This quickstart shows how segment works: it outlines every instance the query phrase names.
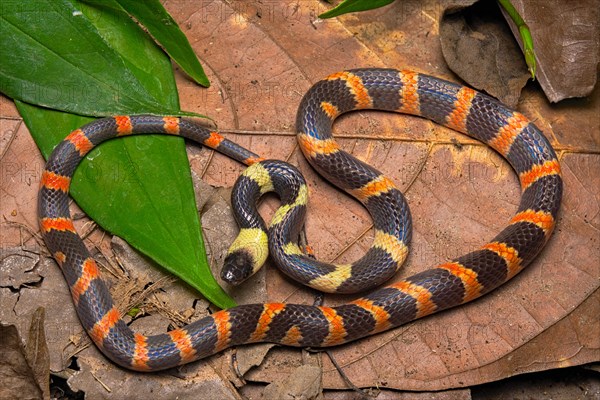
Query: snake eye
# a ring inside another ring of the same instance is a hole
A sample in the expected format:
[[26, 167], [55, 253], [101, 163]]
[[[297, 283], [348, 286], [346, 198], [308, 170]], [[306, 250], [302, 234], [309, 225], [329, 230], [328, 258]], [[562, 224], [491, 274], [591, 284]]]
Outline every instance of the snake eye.
[[237, 250], [228, 254], [227, 254], [221, 274], [221, 279], [230, 284], [236, 286], [240, 284], [252, 275], [254, 262], [253, 258], [246, 250]]

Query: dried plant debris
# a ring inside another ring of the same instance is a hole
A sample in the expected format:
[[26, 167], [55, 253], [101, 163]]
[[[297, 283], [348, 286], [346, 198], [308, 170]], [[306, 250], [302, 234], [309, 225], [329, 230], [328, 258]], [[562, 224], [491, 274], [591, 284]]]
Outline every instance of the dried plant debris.
[[[530, 77], [521, 48], [522, 43], [518, 28], [506, 12], [493, 1], [480, 1], [462, 9], [456, 5], [449, 6], [440, 23], [440, 40], [444, 57], [451, 70], [473, 87], [483, 90], [512, 107], [516, 106], [522, 88]], [[519, 0], [512, 3], [528, 26], [533, 40], [537, 67], [536, 78], [550, 102], [575, 97], [585, 97], [591, 93], [596, 84], [598, 64], [600, 60], [600, 0], [576, 0], [567, 2], [533, 3]]]
[[22, 287], [27, 286], [33, 286], [39, 284], [43, 278], [39, 271], [40, 255], [38, 250], [21, 248], [0, 249], [0, 287], [9, 288], [13, 290], [18, 290]]
[[303, 365], [298, 367], [285, 379], [281, 381], [275, 381], [266, 387], [263, 393], [263, 399], [283, 399], [287, 400], [302, 399], [312, 400], [323, 398], [322, 387], [322, 370], [320, 367], [311, 365]]
[[198, 398], [211, 400], [230, 399], [240, 400], [239, 396], [231, 384], [222, 378], [208, 362], [201, 362], [190, 364], [180, 368], [149, 374], [141, 374], [129, 371], [119, 367], [101, 355], [97, 349], [92, 346], [81, 352], [78, 356], [78, 363], [81, 369], [68, 379], [69, 387], [75, 391], [82, 391], [86, 393], [86, 398], [96, 399], [151, 398], [164, 398], [171, 399]]
[[31, 322], [26, 349], [26, 356], [38, 385], [42, 390], [44, 394], [44, 398], [49, 398], [49, 370], [50, 362], [49, 353], [46, 341], [45, 330], [45, 309], [42, 307], [38, 307], [31, 317]]
[[27, 360], [26, 352], [22, 345], [16, 326], [12, 325], [7, 326], [0, 324], [0, 380], [2, 383], [0, 386], [0, 398], [5, 399], [38, 399], [43, 398], [43, 392], [35, 378], [35, 375]]
[[239, 347], [236, 352], [236, 363], [235, 368], [238, 375], [242, 377], [252, 368], [261, 364], [266, 356], [270, 349], [276, 345], [268, 343], [255, 344], [257, 345]]
[[[513, 0], [512, 3], [529, 26], [534, 43], [537, 66], [536, 78], [550, 102], [557, 102], [564, 99], [576, 97], [584, 97], [590, 95], [597, 82], [597, 75], [600, 58], [600, 0], [580, 0], [541, 2], [531, 2], [520, 0]], [[521, 43], [517, 28], [511, 19], [505, 14], [506, 18], [517, 40]]]
[[500, 11], [495, 4], [488, 2], [479, 2], [474, 5], [457, 12], [445, 14], [440, 23], [440, 38], [443, 54], [450, 68], [461, 78], [471, 86], [484, 91], [512, 107], [516, 106], [522, 89], [530, 77], [522, 54], [510, 30], [503, 19]]

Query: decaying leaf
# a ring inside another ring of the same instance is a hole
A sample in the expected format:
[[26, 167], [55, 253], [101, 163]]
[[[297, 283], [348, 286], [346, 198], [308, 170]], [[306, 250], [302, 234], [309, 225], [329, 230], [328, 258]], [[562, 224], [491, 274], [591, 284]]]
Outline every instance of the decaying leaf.
[[[539, 2], [532, 2], [520, 0], [512, 0], [513, 4], [530, 27], [535, 47], [535, 52], [538, 66], [536, 77], [550, 102], [556, 102], [568, 98], [589, 96], [596, 85], [598, 68], [600, 60], [600, 0], [579, 0]], [[507, 17], [508, 23], [521, 44], [517, 29], [511, 19]]]
[[[600, 61], [600, 0], [577, 0], [566, 2], [555, 1], [543, 2], [512, 1], [514, 6], [529, 27], [533, 39], [537, 67], [536, 78], [549, 100], [555, 102], [568, 98], [588, 96], [592, 91], [597, 82], [597, 68]], [[522, 88], [529, 77], [524, 71], [525, 65], [523, 52], [518, 48], [522, 43], [518, 28], [506, 12], [491, 1], [480, 1], [470, 7], [462, 8], [452, 4], [440, 23], [440, 38], [445, 59], [451, 69], [473, 87], [484, 90], [511, 106], [516, 106]]]
[[445, 14], [440, 23], [440, 39], [442, 51], [449, 66], [454, 72], [472, 87], [486, 92], [512, 107], [516, 106], [522, 89], [530, 77], [523, 55], [504, 20], [498, 6], [490, 2], [479, 2], [473, 6], [459, 11]]
[[266, 387], [263, 394], [263, 398], [268, 399], [276, 399], [289, 400], [300, 399], [314, 400], [322, 397], [321, 391], [322, 387], [321, 381], [322, 371], [320, 367], [309, 365], [302, 365], [292, 371], [290, 375], [284, 381], [275, 381]]
[[0, 386], [0, 398], [7, 399], [39, 399], [43, 398], [43, 392], [36, 381], [34, 374], [27, 361], [26, 355], [23, 347], [16, 327], [12, 325], [7, 326], [0, 324], [0, 379], [3, 383]]
[[30, 366], [32, 368], [34, 376], [46, 399], [50, 398], [49, 391], [49, 378], [50, 372], [49, 368], [50, 362], [44, 327], [45, 321], [45, 308], [39, 307], [33, 314], [31, 318], [31, 322], [26, 350], [26, 356]]
[[[571, 100], [554, 106], [545, 100], [536, 85], [526, 86], [518, 109], [536, 122], [559, 152], [565, 183], [565, 197], [554, 236], [535, 262], [507, 285], [471, 304], [334, 350], [334, 357], [357, 386], [408, 389], [443, 398], [439, 390], [480, 384], [518, 374], [590, 362], [599, 359], [596, 331], [600, 243], [596, 240], [600, 224], [599, 128], [597, 114], [600, 92], [585, 100]], [[191, 40], [195, 51], [206, 59], [213, 88], [203, 92], [179, 72], [177, 77], [184, 109], [210, 111], [227, 137], [266, 157], [287, 160], [298, 166], [306, 177], [310, 191], [307, 236], [319, 259], [346, 262], [363, 255], [372, 242], [371, 220], [363, 207], [321, 179], [298, 151], [293, 127], [296, 109], [302, 96], [312, 83], [335, 71], [346, 68], [375, 66], [407, 68], [459, 81], [447, 67], [439, 47], [439, 22], [444, 9], [438, 1], [394, 2], [388, 8], [314, 23], [325, 7], [316, 1], [297, 2], [287, 8], [285, 2], [213, 2], [201, 10], [192, 2], [164, 3]], [[517, 177], [497, 154], [477, 142], [419, 118], [363, 111], [341, 117], [333, 128], [341, 146], [391, 176], [408, 197], [415, 223], [412, 252], [398, 279], [472, 250], [504, 228], [516, 210], [520, 193]], [[30, 314], [43, 302], [49, 327], [46, 332], [54, 369], [63, 370], [75, 351], [80, 370], [69, 380], [72, 385], [98, 397], [199, 395], [203, 390], [225, 398], [239, 398], [224, 371], [231, 366], [228, 352], [172, 371], [144, 375], [117, 368], [92, 345], [82, 350], [69, 345], [69, 337], [88, 339], [74, 313], [68, 289], [58, 267], [53, 264], [38, 287], [0, 289], [7, 307], [0, 310], [2, 321], [29, 321]], [[1, 188], [0, 214], [7, 220], [35, 226], [36, 176], [12, 180]], [[258, 300], [312, 304], [315, 293], [299, 287], [269, 265], [258, 279], [260, 290], [249, 289], [237, 299], [240, 304], [255, 301], [250, 295], [260, 293]], [[218, 265], [236, 230], [226, 203], [211, 208], [222, 200], [214, 198], [203, 207], [203, 224], [213, 260]], [[207, 150], [190, 145], [188, 152], [193, 168], [209, 185], [231, 187], [243, 167]], [[285, 378], [303, 362], [299, 350], [278, 346], [271, 350], [263, 362], [245, 374], [246, 381], [268, 383]], [[1, 160], [3, 171], [16, 164], [26, 172], [42, 163], [23, 127]], [[323, 388], [348, 388], [327, 359], [323, 358]], [[147, 333], [163, 333], [168, 322], [153, 317], [136, 319], [131, 325]], [[110, 240], [97, 231], [86, 243], [110, 251]], [[278, 201], [269, 197], [259, 208], [267, 218], [273, 213]], [[351, 301], [354, 297], [327, 296], [324, 304], [331, 305]], [[163, 299], [187, 289], [173, 285], [160, 295]], [[445, 398], [468, 398], [468, 389], [457, 389]], [[194, 299], [190, 298], [178, 308], [187, 312]], [[111, 280], [109, 270], [102, 267], [103, 276]]]
[[39, 251], [29, 249], [15, 248], [9, 248], [7, 249], [0, 249], [0, 287], [10, 287], [15, 290], [17, 290], [26, 285], [33, 285], [39, 283], [42, 279], [37, 267], [40, 260]]

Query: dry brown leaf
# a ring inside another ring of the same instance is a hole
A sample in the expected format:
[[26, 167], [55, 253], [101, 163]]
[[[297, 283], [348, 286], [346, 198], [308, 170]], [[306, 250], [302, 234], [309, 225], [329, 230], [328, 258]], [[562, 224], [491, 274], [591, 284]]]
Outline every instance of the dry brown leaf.
[[323, 398], [321, 385], [322, 371], [320, 367], [309, 365], [302, 365], [294, 370], [285, 380], [273, 382], [264, 389], [263, 396], [264, 399], [274, 399], [289, 400], [300, 399], [314, 400]]
[[[371, 244], [370, 219], [363, 208], [317, 176], [297, 149], [293, 129], [297, 105], [310, 84], [339, 69], [372, 66], [409, 68], [456, 80], [444, 62], [439, 42], [439, 21], [446, 6], [431, 0], [420, 2], [395, 2], [386, 9], [318, 22], [315, 17], [326, 8], [318, 1], [288, 2], [260, 2], [218, 1], [200, 4], [193, 2], [164, 2], [204, 62], [213, 86], [207, 90], [200, 89], [181, 74], [176, 75], [184, 109], [211, 115], [227, 136], [258, 153], [297, 164], [308, 180], [311, 198], [307, 228], [308, 238], [320, 259], [346, 261], [356, 258]], [[576, 322], [594, 319], [593, 295], [598, 289], [600, 211], [598, 91], [588, 100], [572, 101], [554, 107], [533, 89], [527, 87], [518, 108], [533, 119], [553, 142], [561, 157], [565, 181], [565, 196], [556, 233], [536, 262], [507, 285], [474, 303], [335, 350], [335, 357], [355, 384], [427, 391], [478, 384], [525, 372], [599, 360], [597, 344], [584, 335]], [[376, 112], [360, 112], [340, 118], [334, 129], [342, 147], [387, 173], [407, 194], [416, 225], [411, 255], [400, 276], [406, 276], [473, 249], [500, 231], [516, 210], [520, 192], [517, 179], [506, 162], [485, 146], [425, 120]], [[61, 368], [76, 349], [68, 345], [68, 337], [82, 332], [73, 313], [66, 284], [55, 266], [45, 274], [40, 289], [22, 289], [17, 299], [6, 287], [0, 290], [10, 307], [0, 310], [0, 319], [17, 322], [43, 302], [51, 328], [47, 331], [52, 366]], [[17, 163], [24, 177], [2, 181], [0, 212], [5, 219], [35, 228], [36, 193], [42, 162], [25, 129], [20, 127], [0, 163], [1, 168]], [[141, 375], [124, 371], [109, 363], [93, 346], [78, 354], [85, 377], [72, 379], [107, 394], [100, 381], [105, 383], [115, 396], [128, 388], [160, 388], [182, 380], [165, 374]], [[231, 186], [243, 167], [206, 150], [191, 146], [190, 159], [195, 172], [214, 186]], [[298, 349], [273, 348], [264, 363], [246, 374], [246, 379], [267, 382], [284, 377], [303, 363]], [[223, 372], [231, 364], [224, 354], [185, 368], [183, 373], [218, 393], [235, 396]], [[264, 300], [312, 303], [313, 293], [292, 283], [268, 265]], [[324, 388], [346, 388], [344, 383], [328, 361], [324, 360]], [[214, 260], [218, 260], [227, 244], [216, 229], [208, 239]], [[11, 236], [2, 233], [2, 245], [36, 242], [28, 235], [13, 229]], [[107, 248], [109, 241], [96, 232], [89, 238], [101, 248]], [[260, 208], [267, 217], [278, 204], [270, 198]], [[326, 302], [333, 305], [350, 299], [328, 296]], [[191, 387], [176, 387], [169, 394], [197, 390]], [[223, 221], [222, 208], [207, 217]]]
[[15, 399], [17, 398], [26, 400], [43, 398], [43, 392], [38, 385], [34, 377], [34, 374], [29, 365], [16, 327], [13, 325], [6, 326], [0, 323], [0, 376], [2, 383], [0, 386], [0, 398], [7, 399]]
[[50, 399], [49, 382], [50, 373], [49, 368], [49, 356], [45, 333], [45, 309], [42, 307], [38, 307], [31, 317], [31, 322], [26, 349], [26, 355], [28, 362], [32, 369], [35, 378], [39, 386], [42, 390], [44, 399]]
[[460, 11], [445, 14], [440, 23], [440, 38], [442, 50], [446, 61], [451, 69], [461, 78], [471, 86], [477, 89], [482, 90], [512, 107], [516, 106], [522, 89], [530, 77], [523, 55], [509, 28], [503, 18], [498, 6], [492, 2], [478, 2], [474, 5]]
[[[537, 64], [537, 79], [549, 100], [553, 102], [557, 102], [568, 98], [589, 96], [597, 83], [597, 75], [600, 58], [600, 0], [583, 0], [536, 2], [515, 0], [511, 2], [529, 26], [534, 44]], [[520, 44], [521, 42], [517, 27], [505, 13], [506, 19]]]
[[2, 268], [0, 271], [0, 287], [8, 287], [17, 290], [25, 286], [38, 284], [42, 278], [37, 268], [40, 260], [39, 250], [15, 248], [2, 248], [0, 251], [0, 264]]

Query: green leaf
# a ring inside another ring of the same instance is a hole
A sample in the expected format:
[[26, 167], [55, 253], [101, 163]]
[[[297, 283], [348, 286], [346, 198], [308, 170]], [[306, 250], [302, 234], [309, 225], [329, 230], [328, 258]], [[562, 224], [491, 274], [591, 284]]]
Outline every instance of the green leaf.
[[158, 0], [148, 0], [144, 1], [134, 0], [118, 0], [121, 5], [143, 25], [147, 28], [149, 32], [164, 49], [175, 62], [191, 77], [199, 84], [206, 87], [210, 87], [210, 83], [187, 38], [173, 19]]
[[337, 6], [330, 10], [320, 15], [319, 14], [319, 18], [324, 19], [335, 17], [348, 13], [355, 12], [370, 10], [382, 7], [387, 5], [393, 2], [395, 0], [345, 0]]
[[[218, 307], [227, 308], [236, 304], [218, 285], [210, 272], [201, 235], [201, 231], [184, 143], [181, 138], [153, 135], [141, 135], [107, 142], [90, 152], [75, 173], [71, 194], [84, 211], [104, 228], [122, 237], [139, 250], [198, 290]], [[130, 17], [116, 13], [107, 13], [93, 7], [65, 0], [16, 2], [14, 7], [2, 6], [1, 26], [10, 19], [14, 36], [10, 40], [15, 43], [34, 42], [36, 46], [16, 46], [11, 57], [22, 61], [7, 73], [3, 61], [0, 81], [3, 90], [14, 82], [30, 82], [33, 92], [43, 92], [50, 81], [42, 81], [39, 87], [26, 70], [36, 66], [53, 72], [53, 86], [60, 89], [70, 82], [70, 73], [76, 70], [80, 79], [76, 91], [70, 94], [71, 105], [68, 109], [83, 115], [106, 87], [98, 84], [100, 77], [126, 78], [118, 86], [123, 92], [136, 93], [137, 104], [129, 103], [129, 96], [120, 103], [104, 101], [103, 113], [115, 114], [125, 107], [128, 113], [149, 112], [148, 104], [155, 104], [157, 113], [180, 110], [170, 60]], [[93, 119], [27, 104], [16, 99], [16, 105], [45, 157], [72, 130]], [[81, 31], [71, 40], [88, 42], [104, 47], [103, 53], [93, 56], [81, 54], [86, 50], [98, 51], [83, 43], [80, 51], [74, 43], [61, 44], [59, 40], [46, 46], [41, 38], [64, 37], [72, 31], [73, 23], [52, 23], [69, 17], [88, 21], [76, 23]], [[87, 58], [88, 62], [75, 62], [70, 52]], [[99, 70], [103, 68], [115, 68], [115, 72]], [[1, 41], [7, 43], [3, 29]], [[60, 73], [61, 65], [67, 69]], [[28, 25], [25, 30], [20, 24]]]
[[[163, 102], [144, 86], [127, 66], [117, 52], [98, 33], [97, 29], [81, 12], [81, 8], [67, 0], [46, 1], [38, 0], [2, 5], [0, 17], [0, 48], [11, 50], [11, 57], [2, 57], [0, 68], [1, 90], [10, 98], [82, 115], [101, 116], [117, 113], [126, 114], [134, 112], [171, 113], [177, 109]], [[104, 18], [100, 17], [98, 22], [102, 23]], [[135, 37], [139, 41], [139, 31]]]
[[129, 13], [140, 23], [144, 26], [153, 37], [164, 49], [175, 62], [180, 65], [183, 70], [199, 84], [206, 87], [210, 87], [210, 83], [187, 38], [173, 19], [158, 0], [148, 0], [144, 1], [132, 0], [84, 0], [86, 3], [93, 4], [108, 8], [115, 12]]

